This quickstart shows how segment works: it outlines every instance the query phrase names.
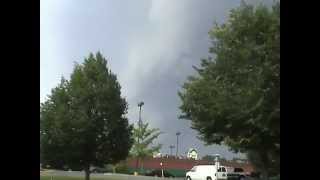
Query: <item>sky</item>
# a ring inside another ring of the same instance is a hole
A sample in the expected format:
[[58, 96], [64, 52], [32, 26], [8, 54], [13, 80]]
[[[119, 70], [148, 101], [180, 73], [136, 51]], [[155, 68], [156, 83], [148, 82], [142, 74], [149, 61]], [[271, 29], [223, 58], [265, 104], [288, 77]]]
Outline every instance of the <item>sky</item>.
[[[222, 23], [228, 18], [229, 10], [239, 6], [241, 0], [138, 0], [134, 1], [130, 0], [85, 0], [40, 0], [40, 102], [44, 102], [52, 89], [59, 83], [62, 76], [68, 79], [73, 69], [75, 62], [80, 63], [88, 56], [90, 52], [95, 53], [99, 51], [108, 59], [108, 66], [117, 76], [122, 88], [121, 92], [129, 104], [128, 117], [130, 123], [137, 123], [139, 113], [137, 103], [143, 100], [145, 104], [142, 108], [142, 120], [149, 123], [151, 127], [159, 128], [163, 132], [156, 142], [163, 144], [161, 153], [166, 154], [170, 152], [169, 145], [176, 145], [176, 131], [182, 132], [179, 138], [179, 154], [184, 154], [190, 147], [198, 150], [200, 156], [211, 154], [220, 154], [228, 159], [235, 157], [244, 157], [244, 154], [235, 154], [229, 151], [227, 147], [215, 145], [207, 146], [197, 138], [197, 131], [190, 129], [191, 121], [179, 119], [181, 102], [177, 93], [189, 75], [196, 74], [192, 67], [200, 64], [200, 59], [208, 57], [208, 50], [210, 43], [208, 32], [215, 22]], [[250, 0], [249, 3], [258, 3], [258, 0]]]

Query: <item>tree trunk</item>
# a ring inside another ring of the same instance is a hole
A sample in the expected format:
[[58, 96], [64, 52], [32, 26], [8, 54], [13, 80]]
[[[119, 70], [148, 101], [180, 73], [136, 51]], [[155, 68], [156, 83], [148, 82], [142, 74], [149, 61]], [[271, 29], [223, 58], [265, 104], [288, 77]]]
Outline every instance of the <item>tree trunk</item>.
[[143, 171], [143, 158], [141, 158], [140, 165], [140, 173], [144, 172]]
[[269, 174], [268, 170], [269, 164], [269, 160], [267, 152], [262, 152], [261, 154], [260, 152], [261, 159], [263, 163], [262, 171], [261, 176], [262, 174], [262, 179], [264, 180], [268, 180], [269, 178]]
[[114, 173], [116, 173], [116, 165], [114, 165], [112, 166], [113, 172]]
[[90, 165], [86, 166], [84, 172], [85, 170], [85, 180], [90, 180], [90, 166], [88, 166]]
[[140, 168], [139, 167], [139, 159], [140, 158], [136, 157], [136, 169]]
[[137, 171], [140, 175], [141, 171], [141, 166], [140, 168], [141, 164], [141, 160], [140, 157], [137, 157], [138, 164], [137, 169]]

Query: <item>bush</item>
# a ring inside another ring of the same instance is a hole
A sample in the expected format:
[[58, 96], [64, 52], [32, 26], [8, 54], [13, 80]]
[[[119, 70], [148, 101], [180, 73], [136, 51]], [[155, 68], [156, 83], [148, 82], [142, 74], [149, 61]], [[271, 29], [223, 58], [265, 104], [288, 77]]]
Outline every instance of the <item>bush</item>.
[[116, 173], [129, 174], [130, 174], [128, 167], [126, 164], [118, 164], [115, 169]]
[[268, 179], [270, 180], [280, 180], [280, 175], [275, 176]]
[[113, 172], [113, 168], [114, 166], [110, 164], [106, 165], [105, 168], [106, 172], [110, 173], [111, 172], [112, 173]]

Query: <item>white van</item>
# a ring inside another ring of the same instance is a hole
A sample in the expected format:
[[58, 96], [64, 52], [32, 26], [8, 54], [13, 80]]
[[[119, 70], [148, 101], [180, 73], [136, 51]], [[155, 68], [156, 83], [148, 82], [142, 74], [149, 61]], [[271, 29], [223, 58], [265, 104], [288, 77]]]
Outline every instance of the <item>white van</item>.
[[219, 166], [218, 169], [216, 165], [197, 165], [199, 166], [194, 166], [191, 170], [186, 173], [186, 179], [189, 180], [226, 180], [227, 178], [227, 171], [225, 167], [223, 166]]

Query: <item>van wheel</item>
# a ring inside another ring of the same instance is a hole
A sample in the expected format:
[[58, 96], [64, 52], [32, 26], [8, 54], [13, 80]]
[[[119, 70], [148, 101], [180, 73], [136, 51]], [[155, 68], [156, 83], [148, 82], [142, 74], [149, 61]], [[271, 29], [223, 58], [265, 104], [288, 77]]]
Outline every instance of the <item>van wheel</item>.
[[212, 178], [211, 177], [207, 177], [207, 180], [212, 180]]
[[188, 180], [192, 180], [191, 179], [188, 175], [186, 179]]

